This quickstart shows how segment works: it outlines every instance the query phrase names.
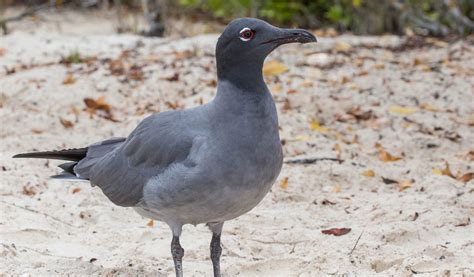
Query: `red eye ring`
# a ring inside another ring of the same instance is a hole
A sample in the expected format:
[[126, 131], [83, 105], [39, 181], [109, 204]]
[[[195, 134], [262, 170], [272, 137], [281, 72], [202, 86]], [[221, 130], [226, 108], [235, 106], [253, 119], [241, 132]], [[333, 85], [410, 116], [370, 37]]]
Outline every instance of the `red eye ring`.
[[239, 36], [242, 41], [249, 41], [254, 37], [255, 33], [256, 32], [247, 27], [245, 27], [239, 32]]

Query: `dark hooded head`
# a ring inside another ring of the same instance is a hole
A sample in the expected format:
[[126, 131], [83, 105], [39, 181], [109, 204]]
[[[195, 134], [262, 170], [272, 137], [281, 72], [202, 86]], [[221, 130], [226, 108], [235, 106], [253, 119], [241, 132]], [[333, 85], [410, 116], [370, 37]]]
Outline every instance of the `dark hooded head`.
[[264, 60], [274, 49], [283, 44], [297, 42], [301, 43], [316, 42], [316, 37], [308, 31], [297, 29], [285, 29], [276, 27], [271, 25], [265, 21], [253, 18], [241, 18], [233, 21], [227, 26], [219, 38], [216, 47], [216, 55], [217, 71], [219, 79], [234, 79], [241, 75], [252, 75], [256, 74], [261, 76], [261, 72]]

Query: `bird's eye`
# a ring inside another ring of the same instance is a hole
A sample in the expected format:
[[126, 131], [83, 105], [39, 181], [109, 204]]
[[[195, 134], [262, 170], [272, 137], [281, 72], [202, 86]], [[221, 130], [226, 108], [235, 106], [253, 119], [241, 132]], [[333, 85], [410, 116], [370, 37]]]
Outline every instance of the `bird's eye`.
[[250, 41], [254, 36], [255, 35], [255, 31], [247, 27], [246, 27], [242, 29], [239, 34], [240, 34], [240, 39], [243, 41]]

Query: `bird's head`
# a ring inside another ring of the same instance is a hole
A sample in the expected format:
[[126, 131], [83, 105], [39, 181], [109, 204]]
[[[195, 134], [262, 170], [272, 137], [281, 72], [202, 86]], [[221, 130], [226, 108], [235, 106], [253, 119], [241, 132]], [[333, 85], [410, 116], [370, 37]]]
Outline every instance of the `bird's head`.
[[251, 18], [242, 18], [231, 21], [219, 38], [216, 47], [216, 58], [218, 74], [218, 78], [227, 78], [229, 74], [243, 74], [248, 73], [253, 74], [257, 71], [261, 72], [264, 60], [272, 51], [280, 45], [297, 42], [302, 43], [317, 42], [316, 37], [311, 33], [305, 30], [299, 29], [286, 29], [276, 27], [262, 20]]

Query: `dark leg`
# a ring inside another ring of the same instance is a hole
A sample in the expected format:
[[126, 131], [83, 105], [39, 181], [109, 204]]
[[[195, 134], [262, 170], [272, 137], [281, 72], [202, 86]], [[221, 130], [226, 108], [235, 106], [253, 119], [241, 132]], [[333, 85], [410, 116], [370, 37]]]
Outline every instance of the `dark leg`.
[[221, 245], [221, 233], [222, 231], [223, 223], [218, 223], [220, 224], [210, 224], [208, 225], [211, 230], [213, 233], [212, 239], [210, 245], [210, 254], [213, 265], [214, 277], [219, 277], [221, 276], [220, 269], [220, 258], [222, 250]]
[[184, 250], [181, 246], [179, 242], [179, 236], [177, 236], [173, 235], [173, 238], [171, 244], [171, 251], [175, 267], [175, 269], [176, 277], [183, 277], [182, 263], [182, 259], [184, 255]]

